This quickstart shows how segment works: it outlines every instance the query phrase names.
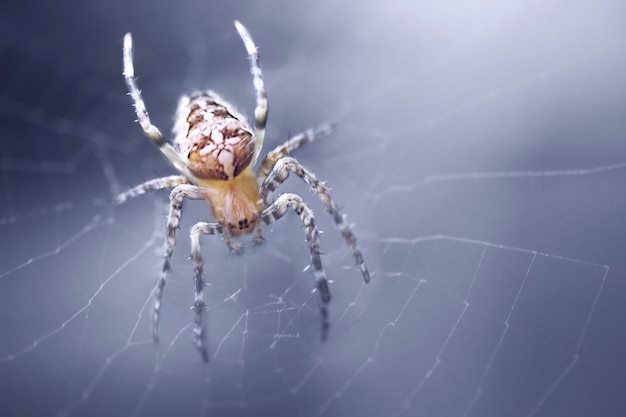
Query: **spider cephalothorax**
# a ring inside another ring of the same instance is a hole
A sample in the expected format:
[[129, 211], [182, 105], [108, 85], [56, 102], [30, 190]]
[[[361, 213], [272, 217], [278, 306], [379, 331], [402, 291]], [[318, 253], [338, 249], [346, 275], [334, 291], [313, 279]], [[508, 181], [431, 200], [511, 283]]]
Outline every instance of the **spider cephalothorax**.
[[130, 198], [155, 190], [171, 188], [169, 213], [167, 219], [167, 239], [161, 274], [156, 287], [153, 315], [153, 338], [157, 341], [161, 302], [178, 229], [184, 198], [208, 201], [213, 217], [213, 222], [198, 222], [192, 228], [190, 234], [194, 267], [195, 299], [193, 308], [195, 313], [194, 326], [195, 343], [204, 361], [208, 360], [203, 321], [204, 301], [203, 261], [200, 252], [200, 236], [204, 234], [222, 234], [228, 246], [237, 251], [240, 245], [231, 239], [245, 233], [254, 233], [254, 242], [261, 243], [261, 223], [269, 224], [281, 218], [291, 208], [300, 218], [305, 228], [311, 259], [311, 264], [320, 296], [320, 310], [322, 321], [322, 338], [326, 333], [328, 322], [329, 285], [320, 258], [319, 235], [313, 213], [298, 194], [286, 193], [270, 202], [271, 194], [292, 172], [305, 181], [323, 202], [352, 251], [365, 282], [369, 282], [370, 276], [351, 229], [322, 182], [288, 154], [306, 143], [331, 133], [333, 129], [330, 124], [323, 124], [297, 135], [268, 153], [255, 174], [253, 169], [263, 145], [268, 107], [258, 51], [245, 27], [235, 20], [235, 26], [244, 43], [251, 62], [251, 70], [256, 94], [255, 127], [251, 128], [243, 115], [212, 91], [197, 91], [181, 98], [176, 112], [174, 130], [174, 147], [166, 142], [158, 128], [152, 124], [134, 77], [134, 67], [132, 57], [132, 38], [129, 32], [124, 39], [124, 74], [139, 122], [145, 133], [181, 174], [149, 180], [117, 196], [116, 201], [119, 205]]

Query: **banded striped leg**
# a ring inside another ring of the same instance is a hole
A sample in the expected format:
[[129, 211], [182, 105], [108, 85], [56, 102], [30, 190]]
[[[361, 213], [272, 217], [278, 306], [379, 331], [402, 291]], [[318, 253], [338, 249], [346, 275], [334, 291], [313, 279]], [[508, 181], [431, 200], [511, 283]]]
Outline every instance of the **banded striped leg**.
[[309, 186], [321, 200], [332, 216], [337, 227], [341, 232], [345, 241], [349, 245], [353, 252], [354, 259], [362, 274], [363, 278], [366, 283], [370, 283], [370, 275], [362, 254], [358, 247], [356, 238], [350, 226], [346, 221], [345, 215], [341, 214], [336, 204], [329, 193], [323, 182], [318, 179], [310, 172], [303, 167], [298, 161], [291, 157], [285, 157], [278, 160], [262, 184], [260, 191], [261, 196], [266, 205], [273, 191], [288, 178], [290, 171], [293, 172], [306, 182]]
[[196, 347], [204, 362], [208, 362], [209, 357], [206, 345], [206, 334], [203, 322], [203, 315], [205, 308], [205, 304], [203, 298], [203, 289], [204, 285], [203, 278], [203, 262], [200, 251], [200, 235], [214, 235], [223, 233], [223, 228], [221, 223], [216, 223], [198, 222], [192, 227], [190, 235], [191, 243], [191, 256], [194, 266], [194, 278], [195, 293], [194, 302], [192, 309], [194, 312], [194, 340]]
[[255, 163], [263, 146], [268, 110], [268, 102], [263, 77], [258, 50], [252, 39], [251, 35], [248, 31], [239, 21], [235, 20], [234, 25], [244, 44], [250, 60], [251, 70], [256, 96], [255, 119], [255, 138], [256, 136], [255, 154], [253, 160], [253, 164]]
[[303, 145], [328, 135], [332, 134], [335, 129], [335, 125], [331, 123], [324, 123], [317, 126], [310, 128], [291, 138], [268, 153], [262, 162], [257, 178], [262, 181], [266, 178], [276, 161], [288, 155], [293, 151]]
[[121, 204], [128, 200], [128, 199], [137, 197], [149, 192], [169, 188], [173, 188], [183, 184], [190, 184], [186, 177], [178, 175], [170, 176], [149, 180], [126, 191], [116, 196], [114, 199], [114, 204]]
[[171, 271], [171, 259], [176, 240], [176, 235], [182, 211], [183, 198], [196, 199], [202, 199], [203, 197], [196, 185], [182, 184], [172, 190], [170, 194], [170, 203], [169, 212], [167, 218], [166, 235], [166, 242], [161, 273], [157, 282], [153, 310], [153, 323], [152, 332], [155, 343], [159, 342], [159, 333], [158, 329], [160, 318], [160, 310], [165, 286], [168, 273]]
[[316, 280], [316, 285], [320, 295], [319, 302], [322, 324], [322, 339], [326, 338], [329, 325], [328, 318], [328, 305], [331, 297], [328, 282], [322, 264], [320, 255], [319, 234], [316, 226], [313, 212], [307, 206], [299, 195], [291, 193], [286, 193], [279, 196], [276, 201], [262, 211], [261, 218], [266, 224], [270, 224], [284, 216], [289, 208], [293, 209], [300, 218], [306, 230], [307, 243], [310, 251], [311, 263]]
[[133, 53], [132, 36], [129, 32], [124, 36], [123, 51], [123, 74], [131, 97], [133, 101], [136, 114], [139, 122], [146, 135], [159, 149], [177, 170], [189, 178], [194, 178], [173, 146], [168, 143], [166, 143], [159, 129], [151, 123], [148, 112], [135, 79], [133, 59]]

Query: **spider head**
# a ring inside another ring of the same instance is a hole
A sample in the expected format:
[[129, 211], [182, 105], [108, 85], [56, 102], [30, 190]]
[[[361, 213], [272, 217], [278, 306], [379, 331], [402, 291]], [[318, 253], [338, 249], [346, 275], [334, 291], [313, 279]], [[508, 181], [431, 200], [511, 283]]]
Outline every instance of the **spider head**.
[[251, 169], [249, 168], [231, 180], [215, 180], [201, 181], [200, 184], [212, 209], [213, 215], [216, 221], [221, 221], [226, 232], [231, 236], [238, 236], [252, 232], [260, 226], [259, 212], [262, 208], [262, 201], [258, 189], [257, 180]]
[[[222, 219], [224, 227], [231, 236], [238, 236], [252, 232], [256, 229], [259, 221], [258, 211], [258, 192], [256, 189], [256, 180], [254, 189], [246, 189], [239, 180], [237, 186], [228, 186], [223, 195], [221, 211]], [[229, 181], [226, 183], [231, 183], [234, 181]]]
[[243, 234], [249, 233], [255, 230], [258, 219], [257, 213], [251, 213], [250, 215], [242, 218], [236, 218], [224, 219], [224, 225], [227, 229], [230, 236], [239, 236]]

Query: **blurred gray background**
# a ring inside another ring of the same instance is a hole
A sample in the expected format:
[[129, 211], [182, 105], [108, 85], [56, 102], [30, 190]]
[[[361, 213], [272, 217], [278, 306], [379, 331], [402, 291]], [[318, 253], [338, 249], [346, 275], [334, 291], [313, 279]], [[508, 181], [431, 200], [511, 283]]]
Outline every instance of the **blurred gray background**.
[[[471, 1], [467, 2], [247, 1], [34, 1], [0, 5], [0, 416], [350, 416], [621, 416], [626, 414], [626, 302], [626, 16], [624, 1]], [[107, 203], [113, 195], [147, 179], [174, 173], [137, 126], [121, 73], [122, 34], [133, 31], [136, 69], [152, 120], [167, 133], [179, 95], [201, 87], [216, 90], [251, 116], [255, 100], [245, 50], [232, 25], [234, 18], [245, 23], [260, 48], [270, 104], [267, 150], [315, 123], [337, 121], [337, 133], [293, 154], [327, 183], [354, 228], [374, 278], [365, 286], [348, 250], [319, 202], [296, 177], [280, 188], [302, 194], [318, 215], [327, 274], [333, 279], [329, 340], [321, 343], [316, 296], [302, 228], [293, 214], [265, 230], [266, 245], [234, 257], [219, 238], [203, 238], [210, 364], [203, 365], [193, 346], [191, 333], [193, 290], [187, 231], [195, 221], [211, 219], [206, 203], [187, 203], [163, 305], [160, 347], [152, 344], [149, 315], [163, 247], [167, 193], [163, 191], [111, 208]]]

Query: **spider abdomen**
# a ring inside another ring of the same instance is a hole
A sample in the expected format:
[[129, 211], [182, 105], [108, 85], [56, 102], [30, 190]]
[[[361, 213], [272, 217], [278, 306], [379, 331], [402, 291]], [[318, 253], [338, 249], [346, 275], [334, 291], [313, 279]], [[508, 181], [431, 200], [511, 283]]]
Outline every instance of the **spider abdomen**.
[[255, 151], [255, 139], [252, 131], [244, 117], [236, 111], [216, 94], [210, 91], [197, 91], [188, 96], [183, 96], [179, 102], [173, 131], [176, 146], [180, 154], [185, 160], [187, 167], [197, 179], [218, 180], [232, 180], [247, 168], [252, 162]]

